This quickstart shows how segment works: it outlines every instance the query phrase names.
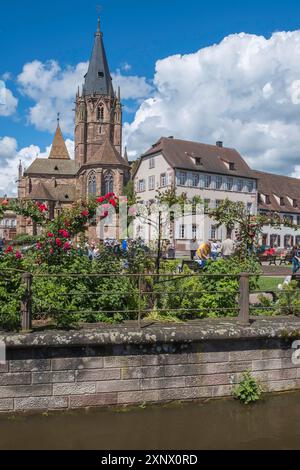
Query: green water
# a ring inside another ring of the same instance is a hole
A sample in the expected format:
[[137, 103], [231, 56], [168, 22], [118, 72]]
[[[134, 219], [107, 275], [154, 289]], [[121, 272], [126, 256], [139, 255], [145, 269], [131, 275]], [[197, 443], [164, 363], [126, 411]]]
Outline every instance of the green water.
[[234, 400], [225, 400], [197, 403], [139, 408], [126, 411], [108, 410], [95, 410], [44, 415], [0, 416], [0, 449], [90, 449], [109, 450], [120, 449], [124, 450], [153, 449], [161, 450], [178, 449], [300, 449], [300, 392], [271, 396], [267, 396], [256, 405], [247, 407]]

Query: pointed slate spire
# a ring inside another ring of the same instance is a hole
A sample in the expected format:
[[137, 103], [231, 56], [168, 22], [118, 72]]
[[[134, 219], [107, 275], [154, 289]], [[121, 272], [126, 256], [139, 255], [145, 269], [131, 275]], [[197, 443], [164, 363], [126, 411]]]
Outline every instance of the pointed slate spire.
[[58, 117], [58, 122], [56, 132], [53, 140], [52, 147], [50, 152], [49, 159], [66, 159], [70, 160], [70, 158], [64, 139], [61, 131], [59, 122], [59, 118]]
[[130, 161], [128, 159], [127, 146], [125, 146], [124, 156], [123, 157], [126, 162]]
[[103, 40], [103, 35], [100, 28], [100, 19], [99, 17], [98, 22], [97, 32], [95, 33], [95, 37], [93, 49], [89, 64], [88, 72], [85, 76], [84, 95], [101, 94], [106, 95], [113, 96], [114, 94], [110, 72], [105, 51]]

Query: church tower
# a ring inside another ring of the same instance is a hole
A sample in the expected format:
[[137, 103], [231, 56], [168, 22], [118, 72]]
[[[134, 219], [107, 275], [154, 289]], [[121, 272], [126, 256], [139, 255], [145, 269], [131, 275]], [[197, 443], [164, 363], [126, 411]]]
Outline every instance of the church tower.
[[84, 84], [82, 88], [82, 92], [78, 91], [76, 98], [75, 137], [75, 157], [76, 163], [79, 168], [79, 188], [82, 195], [105, 193], [109, 190], [121, 194], [124, 186], [129, 178], [129, 164], [122, 157], [122, 109], [120, 91], [116, 94], [114, 90], [103, 42], [103, 35], [100, 28], [100, 18], [99, 20], [92, 53], [87, 73], [84, 78]]

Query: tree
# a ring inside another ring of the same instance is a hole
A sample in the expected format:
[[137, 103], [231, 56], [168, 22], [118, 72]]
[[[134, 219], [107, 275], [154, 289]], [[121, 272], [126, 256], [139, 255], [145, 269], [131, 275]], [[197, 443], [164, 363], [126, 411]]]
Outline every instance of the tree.
[[275, 228], [279, 229], [282, 225], [291, 227], [296, 230], [298, 226], [293, 224], [287, 219], [281, 218], [280, 214], [273, 212], [255, 215], [251, 215], [243, 202], [234, 202], [227, 199], [215, 209], [209, 211], [209, 217], [214, 219], [217, 223], [217, 227], [224, 225], [228, 231], [235, 230], [236, 238], [238, 243], [237, 250], [240, 257], [253, 253], [263, 231], [263, 227], [266, 225], [270, 225]]

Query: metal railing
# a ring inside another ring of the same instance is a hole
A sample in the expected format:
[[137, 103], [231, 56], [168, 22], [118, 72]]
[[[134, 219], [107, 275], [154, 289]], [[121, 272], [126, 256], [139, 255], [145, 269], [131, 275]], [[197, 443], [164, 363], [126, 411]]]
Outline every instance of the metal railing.
[[[262, 274], [252, 274], [248, 273], [232, 274], [185, 273], [159, 274], [114, 274], [92, 273], [80, 274], [76, 273], [46, 274], [33, 274], [26, 272], [13, 270], [0, 273], [0, 280], [5, 278], [9, 279], [10, 274], [19, 275], [22, 286], [22, 292], [20, 303], [21, 327], [22, 331], [30, 331], [32, 327], [32, 316], [42, 315], [46, 312], [37, 312], [36, 306], [39, 300], [34, 283], [43, 280], [56, 280], [58, 285], [63, 283], [63, 278], [76, 281], [89, 280], [96, 278], [104, 279], [119, 278], [131, 281], [126, 285], [132, 289], [130, 291], [118, 290], [113, 291], [103, 285], [100, 291], [95, 292], [86, 290], [82, 292], [78, 289], [75, 281], [69, 292], [56, 292], [57, 298], [68, 299], [79, 299], [78, 304], [84, 296], [88, 296], [88, 303], [89, 309], [65, 310], [57, 308], [56, 314], [70, 313], [93, 314], [103, 313], [107, 315], [123, 314], [125, 319], [126, 315], [137, 321], [138, 326], [142, 327], [142, 320], [154, 311], [161, 313], [173, 313], [184, 319], [199, 318], [203, 314], [213, 313], [216, 317], [224, 314], [222, 318], [226, 318], [226, 313], [237, 320], [238, 324], [246, 326], [250, 324], [250, 316], [254, 314], [256, 309], [267, 313], [277, 308], [275, 300], [270, 306], [254, 305], [250, 304], [250, 294], [273, 294], [273, 301], [283, 291], [262, 289], [250, 289], [250, 280], [252, 276], [258, 278]], [[236, 280], [236, 290], [231, 286], [230, 290], [225, 287], [214, 290], [208, 290], [199, 282], [199, 290], [183, 291], [181, 281], [192, 278], [209, 279], [220, 281], [227, 278]], [[214, 304], [223, 299], [222, 305], [213, 306], [207, 305], [200, 307], [194, 305], [186, 307], [185, 300], [200, 298], [210, 293], [215, 300]], [[113, 292], [121, 305], [115, 308], [99, 308], [99, 299], [104, 296], [110, 296]], [[169, 306], [168, 301], [173, 299], [173, 296], [178, 296], [183, 305], [173, 305]], [[136, 296], [133, 308], [129, 307], [131, 296]], [[228, 299], [229, 294], [231, 302], [230, 306], [224, 305], [224, 299]], [[46, 314], [51, 316], [51, 304]], [[264, 277], [272, 278], [277, 276], [268, 275]], [[292, 294], [286, 292], [287, 299]], [[166, 289], [171, 285], [173, 290]], [[282, 313], [288, 313], [288, 309]], [[91, 308], [96, 305], [95, 309]]]
[[[207, 274], [203, 273], [187, 274], [100, 274], [95, 273], [83, 274], [55, 274], [51, 275], [41, 274], [33, 275], [24, 271], [22, 274], [22, 280], [25, 290], [21, 300], [21, 327], [22, 331], [29, 331], [32, 327], [32, 315], [33, 297], [32, 288], [34, 279], [41, 278], [74, 278], [74, 279], [99, 277], [100, 278], [109, 278], [113, 277], [130, 278], [134, 281], [136, 288], [135, 294], [138, 294], [138, 304], [136, 309], [126, 310], [125, 314], [133, 314], [137, 321], [139, 327], [141, 327], [143, 317], [153, 311], [153, 308], [145, 308], [142, 304], [143, 299], [153, 297], [157, 299], [165, 295], [199, 296], [205, 294], [219, 295], [226, 294], [234, 295], [237, 299], [236, 307], [205, 307], [205, 313], [211, 311], [220, 313], [231, 312], [235, 311], [237, 320], [239, 324], [246, 325], [250, 325], [250, 315], [249, 298], [250, 292], [249, 285], [250, 273], [232, 274]], [[150, 278], [155, 281], [155, 286], [174, 281], [190, 278], [200, 278], [203, 277], [208, 277], [217, 279], [230, 278], [238, 280], [239, 288], [234, 292], [219, 289], [214, 291], [203, 290], [188, 292], [180, 290], [175, 290], [170, 293], [159, 292], [155, 290], [148, 290], [145, 286], [145, 280]], [[160, 307], [156, 310], [160, 313], [170, 312], [188, 315], [196, 312], [201, 313], [196, 307], [190, 308], [178, 307], [174, 308], [168, 307]], [[66, 297], [71, 296], [81, 295], [81, 293], [71, 292], [73, 293], [59, 293], [58, 296]], [[105, 314], [116, 314], [123, 310], [119, 308], [115, 310], [110, 310], [104, 309]], [[79, 310], [79, 313], [98, 313], [100, 310]], [[105, 295], [109, 295], [112, 291], [105, 291], [97, 292], [97, 296]], [[131, 296], [130, 291], [124, 295]], [[85, 294], [95, 295], [93, 292]], [[72, 313], [70, 310], [64, 313]], [[148, 300], [145, 304], [149, 305]]]

